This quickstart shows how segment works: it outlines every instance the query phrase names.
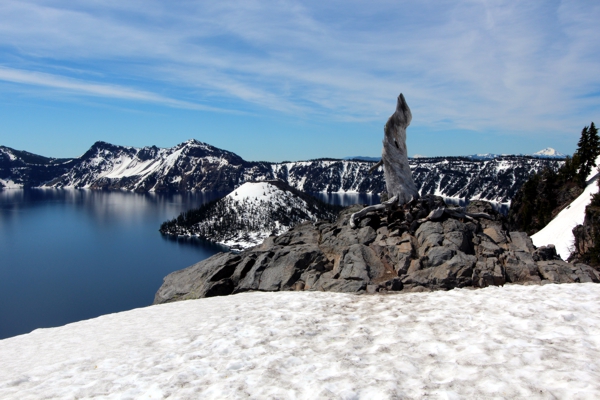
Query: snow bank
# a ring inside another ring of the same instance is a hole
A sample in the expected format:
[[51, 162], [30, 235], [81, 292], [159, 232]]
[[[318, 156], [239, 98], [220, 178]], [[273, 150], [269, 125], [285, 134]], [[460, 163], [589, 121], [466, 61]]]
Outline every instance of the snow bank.
[[[600, 174], [595, 167], [590, 173], [586, 179], [587, 185], [583, 193], [557, 215], [551, 222], [538, 232], [531, 237], [534, 245], [538, 247], [550, 244], [555, 245], [557, 252], [563, 260], [567, 260], [574, 248], [574, 237], [572, 230], [578, 225], [583, 224], [585, 217], [585, 209], [591, 202], [591, 196], [599, 191], [597, 182]], [[596, 165], [600, 165], [600, 155], [596, 160]]]
[[353, 399], [418, 398], [600, 398], [600, 284], [564, 284], [560, 285], [493, 287], [477, 290], [367, 296], [316, 292], [249, 293], [154, 306], [106, 316], [57, 328], [37, 330], [29, 334], [0, 341], [0, 398], [74, 398], [100, 396], [104, 398], [254, 398], [307, 399], [322, 398]]
[[597, 177], [589, 182], [583, 193], [564, 209], [545, 227], [531, 237], [534, 245], [538, 247], [550, 244], [554, 244], [557, 252], [563, 260], [567, 260], [573, 249], [574, 243], [574, 237], [572, 230], [578, 225], [583, 224], [585, 217], [585, 208], [590, 204], [592, 195], [598, 192]]
[[15, 182], [9, 179], [7, 180], [0, 179], [0, 189], [22, 189], [23, 187], [23, 185]]

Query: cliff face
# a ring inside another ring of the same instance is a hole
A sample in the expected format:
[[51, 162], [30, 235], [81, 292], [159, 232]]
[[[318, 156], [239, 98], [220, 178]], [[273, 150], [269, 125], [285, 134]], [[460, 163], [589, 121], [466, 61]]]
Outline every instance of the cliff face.
[[355, 230], [349, 226], [350, 215], [361, 207], [353, 206], [342, 211], [335, 222], [309, 222], [298, 225], [282, 235], [269, 237], [260, 245], [240, 253], [221, 253], [190, 267], [168, 275], [155, 297], [155, 303], [160, 303], [238, 293], [247, 291], [312, 290], [346, 292], [420, 291], [443, 290], [464, 287], [484, 287], [508, 282], [526, 284], [581, 282], [600, 282], [600, 274], [585, 264], [570, 264], [560, 260], [552, 246], [535, 248], [526, 233], [507, 231], [505, 218], [494, 211], [489, 203], [476, 201], [469, 204], [466, 211], [476, 213], [488, 213], [492, 219], [454, 218], [445, 213], [430, 221], [421, 220], [433, 210], [445, 204], [440, 197], [426, 196], [403, 207], [369, 213]]
[[573, 230], [574, 242], [574, 250], [568, 261], [577, 262], [583, 262], [596, 267], [600, 267], [600, 195], [596, 194], [592, 198], [590, 205], [586, 206], [584, 224], [576, 226]]

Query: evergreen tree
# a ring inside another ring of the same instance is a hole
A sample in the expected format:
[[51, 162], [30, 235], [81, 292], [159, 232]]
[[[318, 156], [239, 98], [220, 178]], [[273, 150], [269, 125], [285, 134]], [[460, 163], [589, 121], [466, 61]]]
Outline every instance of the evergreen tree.
[[589, 127], [587, 126], [582, 129], [581, 136], [578, 143], [578, 147], [575, 154], [579, 157], [579, 162], [576, 167], [578, 168], [577, 181], [580, 186], [585, 186], [585, 180], [589, 173], [587, 170], [588, 161], [590, 157], [590, 140]]
[[590, 154], [589, 166], [590, 172], [596, 165], [596, 160], [600, 154], [600, 138], [598, 135], [598, 130], [595, 125], [592, 121], [588, 131], [589, 138]]
[[578, 143], [578, 148], [575, 155], [579, 158], [577, 168], [578, 168], [577, 183], [582, 187], [584, 187], [588, 176], [596, 166], [596, 160], [600, 153], [600, 139], [598, 135], [598, 131], [593, 121], [590, 126], [586, 126], [582, 131], [581, 137]]

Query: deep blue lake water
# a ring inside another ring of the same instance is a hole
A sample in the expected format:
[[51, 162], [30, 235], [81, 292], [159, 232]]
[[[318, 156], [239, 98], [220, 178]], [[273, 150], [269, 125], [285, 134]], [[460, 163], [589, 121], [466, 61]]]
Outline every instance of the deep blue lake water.
[[[150, 305], [164, 277], [171, 272], [184, 268], [223, 250], [220, 246], [194, 239], [175, 240], [163, 237], [158, 231], [160, 224], [184, 211], [224, 195], [217, 193], [161, 194], [144, 194], [82, 190], [32, 190], [0, 190], [0, 339], [26, 333], [38, 328], [58, 326], [84, 319]], [[371, 204], [380, 201], [375, 195], [348, 195], [318, 194], [321, 200], [342, 205], [361, 203]]]

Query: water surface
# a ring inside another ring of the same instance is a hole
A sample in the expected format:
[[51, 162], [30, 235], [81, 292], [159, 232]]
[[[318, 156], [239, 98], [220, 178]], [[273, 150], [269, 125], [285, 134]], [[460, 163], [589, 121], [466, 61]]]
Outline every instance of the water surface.
[[109, 192], [82, 190], [0, 190], [0, 339], [31, 331], [36, 328], [56, 326], [105, 314], [149, 305], [164, 276], [171, 272], [188, 266], [221, 251], [222, 247], [195, 239], [169, 240], [157, 232], [161, 222], [176, 216], [181, 212], [218, 197], [219, 193], [205, 194], [140, 194], [125, 192]]
[[[0, 339], [28, 332], [34, 329], [61, 325], [106, 314], [150, 305], [165, 275], [212, 256], [225, 248], [197, 239], [174, 239], [162, 236], [158, 231], [160, 224], [182, 212], [224, 195], [223, 193], [158, 194], [81, 190], [0, 190]], [[316, 194], [321, 200], [340, 205], [371, 204], [379, 201], [378, 196], [360, 194]]]

